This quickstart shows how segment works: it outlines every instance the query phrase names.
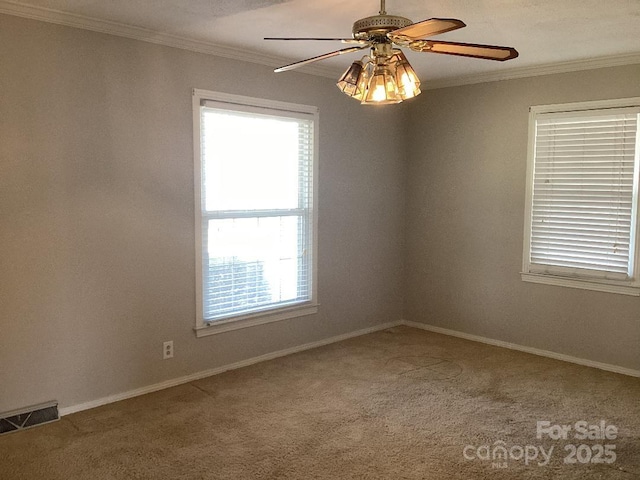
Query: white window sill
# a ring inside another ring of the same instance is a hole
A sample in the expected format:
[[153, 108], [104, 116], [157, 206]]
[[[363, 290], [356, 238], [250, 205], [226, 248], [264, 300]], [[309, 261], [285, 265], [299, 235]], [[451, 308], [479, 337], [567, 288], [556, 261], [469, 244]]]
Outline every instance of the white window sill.
[[636, 285], [623, 284], [611, 282], [572, 278], [565, 277], [546, 274], [528, 273], [523, 272], [521, 275], [522, 280], [528, 282], [588, 290], [636, 296], [640, 296], [640, 286]]
[[298, 306], [264, 312], [258, 312], [253, 314], [222, 320], [206, 323], [195, 328], [196, 337], [202, 337], [250, 327], [313, 314], [318, 313], [318, 304], [305, 304]]

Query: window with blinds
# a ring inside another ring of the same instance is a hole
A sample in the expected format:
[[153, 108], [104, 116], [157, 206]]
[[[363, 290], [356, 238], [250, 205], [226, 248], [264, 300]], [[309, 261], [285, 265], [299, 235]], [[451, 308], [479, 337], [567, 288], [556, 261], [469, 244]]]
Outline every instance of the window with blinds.
[[640, 109], [637, 105], [623, 105], [619, 100], [615, 106], [600, 102], [575, 106], [535, 107], [531, 111], [527, 208], [523, 279], [547, 283], [541, 277], [553, 277], [558, 284], [638, 295], [636, 270], [637, 241], [639, 145], [638, 128]]
[[195, 91], [194, 118], [197, 128], [196, 168], [198, 252], [198, 306], [200, 313], [197, 329], [239, 321], [251, 325], [315, 312], [315, 235], [314, 181], [317, 113], [314, 108], [205, 92]]

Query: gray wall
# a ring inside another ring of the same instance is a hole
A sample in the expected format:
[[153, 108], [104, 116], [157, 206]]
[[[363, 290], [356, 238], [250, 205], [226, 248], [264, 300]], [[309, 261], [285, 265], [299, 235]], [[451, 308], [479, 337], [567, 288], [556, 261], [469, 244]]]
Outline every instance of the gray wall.
[[[331, 80], [294, 73], [274, 75], [269, 68], [0, 14], [0, 412], [53, 399], [67, 407], [281, 349], [400, 319], [406, 319], [640, 370], [640, 298], [524, 283], [520, 279], [523, 221], [528, 109], [530, 105], [640, 96], [640, 65], [429, 91], [406, 105], [380, 109], [363, 107], [341, 96]], [[198, 339], [193, 332], [195, 309], [191, 91], [193, 87], [318, 106], [320, 110], [319, 314]], [[175, 359], [160, 360], [163, 340], [175, 340]]]
[[[54, 399], [67, 407], [259, 355], [400, 319], [402, 304], [402, 256], [404, 196], [403, 131], [405, 109], [364, 108], [340, 94], [332, 80], [297, 73], [273, 74], [270, 68], [0, 14], [0, 412]], [[192, 87], [318, 106], [320, 110], [319, 241], [319, 314], [197, 339], [195, 335], [193, 162], [191, 92]], [[162, 341], [175, 341], [175, 359], [162, 361]]]
[[640, 369], [640, 298], [522, 282], [520, 278], [522, 256], [527, 147], [528, 109], [531, 105], [550, 104], [640, 96], [640, 65], [636, 65], [435, 90], [418, 97], [410, 112], [410, 151], [409, 155], [405, 261], [406, 277], [404, 319], [629, 368]]

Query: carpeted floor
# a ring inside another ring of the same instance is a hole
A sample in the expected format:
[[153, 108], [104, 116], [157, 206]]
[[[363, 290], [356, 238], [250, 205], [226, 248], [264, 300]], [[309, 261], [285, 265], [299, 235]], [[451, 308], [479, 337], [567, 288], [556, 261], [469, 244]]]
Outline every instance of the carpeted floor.
[[[0, 479], [83, 479], [459, 479], [640, 479], [640, 380], [606, 372], [405, 327], [398, 327], [237, 370], [152, 394], [64, 417], [59, 422], [0, 437]], [[596, 426], [603, 421], [618, 428], [616, 439], [575, 439], [575, 424], [581, 420]], [[537, 438], [537, 421], [573, 427], [566, 439]]]

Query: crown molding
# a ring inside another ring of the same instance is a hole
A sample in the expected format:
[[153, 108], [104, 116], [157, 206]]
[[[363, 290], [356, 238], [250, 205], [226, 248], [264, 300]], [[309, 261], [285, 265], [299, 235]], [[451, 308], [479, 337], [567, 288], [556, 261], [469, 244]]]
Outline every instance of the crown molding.
[[[19, 2], [0, 0], [0, 13], [113, 35], [205, 54], [272, 67], [278, 67], [291, 61], [291, 59], [241, 49], [193, 39], [97, 18], [74, 14], [44, 7], [27, 5]], [[502, 71], [423, 81], [421, 88], [428, 90], [530, 77], [636, 64], [640, 64], [640, 52], [615, 56], [603, 57], [501, 70]], [[341, 73], [335, 69], [314, 64], [301, 67], [296, 72], [330, 78], [334, 78]]]
[[502, 70], [497, 72], [491, 72], [465, 76], [452, 78], [436, 79], [432, 81], [427, 80], [420, 86], [427, 90], [491, 82], [555, 74], [568, 73], [603, 68], [629, 65], [640, 64], [640, 53], [633, 53], [614, 56], [602, 57], [557, 63], [546, 64]]
[[[38, 6], [33, 6], [11, 1], [0, 0], [0, 14], [6, 14], [66, 26], [93, 31], [191, 51], [236, 60], [277, 68], [292, 61], [288, 58], [259, 53], [236, 48], [165, 33], [144, 28], [82, 15], [75, 14]], [[301, 68], [296, 72], [331, 78], [336, 76], [335, 69], [314, 65], [308, 65]]]

